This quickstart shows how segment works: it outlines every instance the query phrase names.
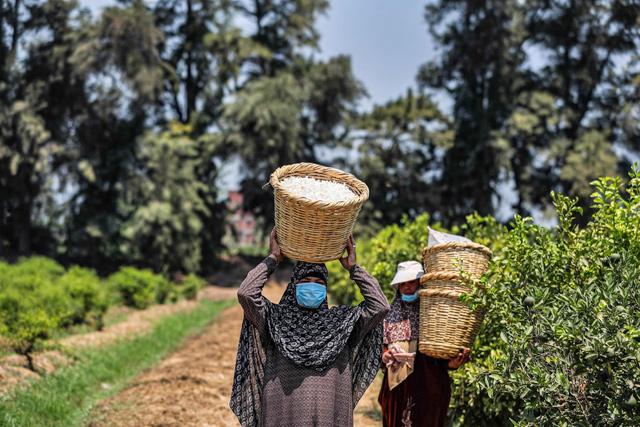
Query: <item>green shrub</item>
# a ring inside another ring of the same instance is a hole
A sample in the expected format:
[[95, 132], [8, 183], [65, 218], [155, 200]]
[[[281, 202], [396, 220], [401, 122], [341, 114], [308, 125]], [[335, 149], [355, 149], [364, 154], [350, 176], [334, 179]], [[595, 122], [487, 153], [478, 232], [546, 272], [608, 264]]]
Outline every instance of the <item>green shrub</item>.
[[191, 300], [196, 299], [198, 292], [205, 286], [205, 281], [201, 278], [193, 274], [189, 274], [177, 285], [181, 295], [185, 298]]
[[[547, 228], [534, 224], [530, 218], [516, 217], [506, 228], [492, 218], [470, 216], [460, 230], [472, 239], [492, 247], [495, 257], [484, 279], [488, 291], [464, 297], [471, 306], [485, 305], [487, 311], [482, 327], [472, 349], [472, 362], [452, 374], [454, 385], [450, 411], [454, 425], [478, 426], [573, 425], [640, 426], [640, 411], [636, 403], [640, 395], [640, 223], [640, 173], [634, 169], [626, 186], [620, 178], [603, 178], [594, 183], [593, 216], [583, 227], [576, 227], [576, 216], [581, 214], [575, 200], [552, 194], [558, 217], [558, 227]], [[426, 235], [426, 218], [422, 218], [387, 228], [358, 248], [369, 252], [358, 254], [362, 263], [376, 275], [388, 294], [387, 284], [394, 271], [396, 261], [419, 257]]]
[[205, 285], [205, 280], [194, 274], [189, 274], [189, 275], [178, 277], [175, 282], [171, 282], [170, 285], [169, 295], [167, 298], [168, 301], [173, 303], [183, 299], [193, 300], [197, 298], [197, 294]]
[[140, 309], [146, 308], [155, 302], [164, 302], [169, 293], [170, 285], [164, 277], [158, 275], [147, 269], [139, 269], [132, 267], [123, 267], [108, 278], [109, 285], [117, 292], [123, 304]]
[[71, 297], [62, 289], [55, 285], [46, 274], [38, 274], [31, 271], [24, 271], [19, 268], [13, 270], [5, 277], [8, 281], [4, 291], [13, 291], [18, 294], [23, 295], [26, 300], [30, 300], [34, 298], [45, 307], [45, 311], [56, 319], [56, 324], [64, 325], [70, 323], [73, 313], [73, 303]]
[[20, 280], [25, 282], [17, 282], [16, 286], [6, 287], [0, 291], [0, 323], [1, 333], [9, 342], [14, 351], [27, 357], [30, 368], [34, 369], [31, 353], [39, 342], [51, 336], [54, 331], [69, 318], [71, 311], [70, 300], [62, 290], [48, 282], [42, 281], [36, 284], [37, 278], [29, 280], [27, 276], [21, 276]]
[[15, 264], [12, 267], [14, 274], [21, 275], [40, 276], [52, 280], [56, 279], [65, 273], [64, 267], [51, 258], [40, 256], [33, 256], [26, 258], [22, 258]]
[[[377, 278], [388, 299], [392, 299], [395, 291], [390, 285], [399, 262], [410, 260], [422, 261], [421, 252], [428, 241], [429, 214], [424, 213], [412, 221], [405, 217], [400, 225], [395, 224], [386, 227], [370, 239], [357, 241], [357, 262]], [[348, 272], [337, 261], [327, 264], [330, 272], [329, 292], [334, 301], [339, 304], [356, 304], [363, 300], [357, 288], [349, 278]], [[435, 228], [440, 228], [438, 224], [430, 224]]]
[[0, 263], [0, 333], [9, 343], [15, 352], [26, 356], [31, 369], [34, 369], [31, 354], [40, 342], [48, 338], [60, 327], [70, 322], [74, 312], [72, 299], [64, 290], [54, 284], [55, 278], [60, 277], [64, 272], [64, 268], [52, 260], [42, 257], [22, 258], [18, 263], [11, 265], [4, 263]]
[[164, 276], [156, 275], [156, 281], [157, 279], [156, 285], [155, 302], [161, 304], [168, 302], [169, 297], [174, 284], [168, 280]]
[[5, 262], [1, 261], [0, 262], [0, 293], [4, 289], [8, 287], [11, 281], [10, 279], [12, 271], [11, 265]]
[[[363, 298], [359, 291], [358, 287], [350, 280], [348, 271], [343, 268], [339, 261], [333, 261], [326, 264], [329, 270], [328, 295], [332, 303], [351, 305], [355, 305], [361, 302]], [[365, 258], [370, 258], [371, 252], [368, 248], [370, 245], [370, 240], [357, 240], [356, 244], [357, 252], [357, 263], [366, 267], [369, 264]]]
[[57, 282], [57, 286], [61, 287], [72, 300], [73, 310], [70, 320], [74, 324], [83, 323], [88, 323], [100, 330], [103, 326], [103, 317], [109, 305], [107, 292], [105, 286], [93, 270], [88, 269], [77, 266], [72, 266], [65, 274], [58, 278]]
[[89, 323], [99, 328], [102, 326], [102, 318], [108, 306], [107, 293], [94, 271], [74, 266], [66, 272], [62, 266], [53, 260], [43, 257], [37, 256], [29, 258], [22, 258], [15, 264], [0, 263], [0, 334], [7, 339], [14, 351], [27, 357], [31, 368], [33, 369], [31, 354], [40, 342], [50, 337], [60, 329], [78, 323]]

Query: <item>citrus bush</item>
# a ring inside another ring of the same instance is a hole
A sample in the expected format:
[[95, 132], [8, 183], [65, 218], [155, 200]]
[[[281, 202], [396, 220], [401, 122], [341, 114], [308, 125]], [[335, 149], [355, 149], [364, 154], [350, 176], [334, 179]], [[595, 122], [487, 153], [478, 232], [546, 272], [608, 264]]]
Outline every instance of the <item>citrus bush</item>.
[[73, 325], [86, 324], [100, 330], [103, 326], [103, 318], [111, 302], [120, 302], [135, 308], [145, 308], [152, 304], [178, 300], [183, 298], [194, 299], [205, 282], [195, 275], [187, 275], [180, 284], [175, 284], [149, 270], [142, 270], [126, 266], [110, 276], [107, 281], [101, 280], [93, 270], [73, 265], [67, 270], [55, 261], [45, 257], [35, 256], [21, 259], [16, 263], [10, 264], [0, 261], [0, 336], [10, 345], [12, 350], [27, 357], [30, 366], [33, 370], [32, 353], [42, 341]]
[[49, 337], [59, 328], [71, 320], [73, 313], [73, 304], [71, 298], [58, 286], [54, 284], [54, 279], [64, 273], [64, 269], [55, 262], [39, 257], [23, 260], [12, 266], [4, 263], [0, 266], [0, 333], [10, 344], [12, 349], [19, 354], [26, 355], [30, 366], [33, 370], [31, 354], [39, 342]]
[[192, 300], [196, 298], [198, 293], [205, 285], [205, 281], [201, 278], [193, 274], [188, 274], [176, 287], [179, 289], [181, 296], [187, 299]]
[[[531, 218], [516, 217], [505, 227], [492, 218], [472, 215], [459, 230], [453, 230], [494, 249], [494, 257], [488, 272], [482, 279], [488, 291], [464, 297], [472, 307], [484, 305], [487, 310], [483, 324], [472, 350], [472, 361], [452, 374], [454, 385], [450, 413], [454, 425], [480, 426], [571, 425], [640, 426], [640, 412], [637, 405], [640, 387], [640, 173], [634, 168], [626, 184], [619, 178], [603, 178], [593, 183], [593, 203], [591, 219], [582, 227], [576, 226], [576, 218], [582, 213], [575, 200], [552, 194], [559, 224], [551, 229], [536, 225]], [[391, 296], [388, 284], [395, 271], [396, 262], [420, 258], [420, 251], [426, 243], [428, 216], [383, 229], [368, 242], [358, 242], [359, 261], [378, 278], [387, 295]], [[348, 277], [333, 265], [331, 294], [335, 298], [347, 296], [342, 302], [350, 302]]]
[[73, 266], [64, 274], [57, 279], [57, 285], [71, 298], [73, 309], [70, 320], [73, 324], [86, 323], [91, 324], [97, 329], [103, 328], [103, 317], [109, 305], [109, 300], [107, 290], [100, 279], [94, 271], [89, 269], [77, 266]]
[[[357, 253], [357, 262], [371, 273], [379, 282], [388, 299], [393, 299], [395, 291], [390, 284], [399, 262], [411, 260], [422, 262], [421, 251], [427, 245], [428, 239], [429, 215], [425, 213], [419, 216], [413, 222], [406, 218], [399, 224], [394, 224], [386, 227], [370, 239], [358, 240], [356, 245]], [[342, 304], [356, 304], [363, 300], [357, 288], [349, 278], [348, 272], [336, 261], [328, 264], [330, 274], [329, 293], [335, 303]], [[432, 228], [440, 229], [439, 224], [431, 224]]]
[[[640, 387], [640, 175], [635, 168], [625, 186], [620, 178], [604, 178], [594, 182], [592, 219], [583, 227], [574, 226], [576, 216], [582, 214], [575, 201], [559, 195], [553, 195], [558, 217], [558, 227], [547, 229], [534, 224], [531, 219], [516, 217], [507, 232], [497, 236], [494, 261], [485, 279], [490, 288], [487, 293], [470, 298], [471, 303], [487, 304], [489, 309], [474, 350], [476, 361], [455, 375], [456, 389], [453, 400], [453, 414], [461, 425], [579, 425], [640, 426], [640, 413], [637, 406]], [[481, 224], [477, 224], [477, 233], [485, 233]]]
[[116, 272], [109, 276], [107, 280], [110, 286], [117, 294], [120, 300], [124, 305], [140, 309], [146, 308], [156, 302], [164, 302], [170, 290], [170, 283], [163, 277], [154, 273], [148, 269], [139, 269], [132, 267], [122, 267]]

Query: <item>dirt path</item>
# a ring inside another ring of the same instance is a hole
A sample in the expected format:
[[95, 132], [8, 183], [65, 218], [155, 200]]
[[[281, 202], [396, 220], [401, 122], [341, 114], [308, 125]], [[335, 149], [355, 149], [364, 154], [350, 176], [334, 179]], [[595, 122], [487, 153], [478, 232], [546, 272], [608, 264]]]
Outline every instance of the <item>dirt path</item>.
[[[228, 407], [238, 340], [242, 319], [242, 309], [236, 305], [223, 311], [213, 324], [209, 326], [199, 335], [189, 340], [178, 350], [153, 368], [137, 377], [129, 386], [118, 394], [100, 403], [92, 415], [91, 427], [192, 426], [204, 427], [211, 426], [238, 426], [236, 418]], [[359, 427], [371, 427], [381, 425], [376, 419], [377, 404], [375, 400], [379, 386], [379, 378], [367, 392], [356, 409], [355, 425]], [[278, 301], [284, 287], [272, 285], [265, 287], [265, 295], [272, 300]]]

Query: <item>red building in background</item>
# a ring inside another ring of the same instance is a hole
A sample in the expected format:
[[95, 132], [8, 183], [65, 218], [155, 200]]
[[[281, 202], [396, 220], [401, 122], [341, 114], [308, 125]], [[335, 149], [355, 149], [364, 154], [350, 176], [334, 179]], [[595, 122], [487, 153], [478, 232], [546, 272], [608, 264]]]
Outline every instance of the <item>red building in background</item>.
[[243, 210], [243, 194], [237, 191], [229, 191], [228, 198], [227, 207], [230, 213], [229, 219], [227, 223], [227, 234], [237, 247], [256, 246], [256, 237], [255, 233], [256, 225], [256, 220], [252, 213]]

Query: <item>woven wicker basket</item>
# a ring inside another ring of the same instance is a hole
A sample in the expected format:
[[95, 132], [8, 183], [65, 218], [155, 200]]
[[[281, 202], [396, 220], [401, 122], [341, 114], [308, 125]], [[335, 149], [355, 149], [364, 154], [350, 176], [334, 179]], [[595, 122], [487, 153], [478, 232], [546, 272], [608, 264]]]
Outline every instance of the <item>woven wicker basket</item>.
[[479, 282], [473, 282], [471, 280], [463, 280], [458, 273], [446, 272], [437, 272], [433, 273], [428, 273], [420, 277], [421, 289], [434, 289], [449, 290], [459, 292], [459, 293], [468, 292], [472, 289], [472, 286], [481, 286]]
[[485, 273], [488, 267], [492, 254], [490, 249], [480, 244], [469, 242], [451, 242], [434, 245], [424, 248], [422, 255], [426, 273], [445, 272], [449, 272], [458, 273], [463, 272], [473, 278], [478, 278]]
[[474, 340], [482, 321], [483, 314], [481, 310], [473, 311], [459, 299], [462, 292], [455, 290], [428, 285], [427, 288], [419, 290], [420, 302], [419, 341], [419, 351], [431, 357], [443, 359], [450, 359], [456, 357], [461, 348], [470, 348]]
[[[283, 254], [290, 259], [317, 263], [330, 261], [341, 257], [362, 205], [369, 198], [369, 189], [364, 183], [348, 173], [335, 169], [311, 163], [298, 163], [281, 167], [272, 173], [270, 183], [274, 190], [275, 202], [275, 222], [279, 245]], [[339, 182], [346, 185], [358, 196], [354, 199], [342, 202], [329, 202], [315, 201], [297, 196], [282, 188], [281, 180], [293, 176], [308, 177], [321, 180]]]

